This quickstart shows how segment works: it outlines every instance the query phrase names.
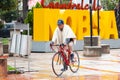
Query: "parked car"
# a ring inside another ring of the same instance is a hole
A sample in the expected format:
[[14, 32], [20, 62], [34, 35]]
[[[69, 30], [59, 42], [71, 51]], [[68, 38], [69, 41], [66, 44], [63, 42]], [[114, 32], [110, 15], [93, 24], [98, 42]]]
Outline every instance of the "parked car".
[[9, 38], [10, 36], [10, 28], [11, 28], [15, 25], [12, 23], [5, 23], [4, 26], [0, 31], [0, 37], [5, 38]]

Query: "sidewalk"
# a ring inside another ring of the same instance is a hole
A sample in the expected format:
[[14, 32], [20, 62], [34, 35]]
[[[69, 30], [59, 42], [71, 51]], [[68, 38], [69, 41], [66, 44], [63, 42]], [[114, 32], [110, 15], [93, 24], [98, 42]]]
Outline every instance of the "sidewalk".
[[[8, 75], [9, 79], [6, 80], [119, 80], [120, 80], [120, 49], [113, 49], [112, 51], [111, 49], [111, 54], [105, 54], [101, 56], [103, 57], [83, 57], [82, 54], [83, 53], [82, 51], [78, 52], [80, 56], [80, 68], [78, 72], [77, 73], [73, 73], [69, 70], [65, 72], [64, 73], [60, 78], [57, 78], [52, 71], [51, 64], [52, 57], [54, 53], [32, 53], [30, 57], [30, 62], [31, 60], [30, 66], [31, 64], [30, 69], [33, 71], [39, 70], [37, 71], [39, 72], [29, 72], [28, 74], [28, 72], [24, 74], [17, 76], [19, 75]], [[21, 70], [28, 70], [27, 63], [28, 59], [22, 58], [18, 58], [17, 56], [16, 60], [17, 58], [17, 67], [25, 67]], [[14, 66], [14, 58], [9, 58], [8, 60], [8, 64]], [[15, 79], [10, 79], [12, 77]], [[20, 78], [21, 75], [21, 79]]]

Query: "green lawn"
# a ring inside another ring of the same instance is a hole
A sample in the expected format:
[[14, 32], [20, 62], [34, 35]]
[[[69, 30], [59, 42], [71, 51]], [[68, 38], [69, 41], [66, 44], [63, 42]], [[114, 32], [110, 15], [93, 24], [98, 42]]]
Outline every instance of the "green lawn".
[[1, 40], [3, 44], [4, 45], [8, 45], [9, 41], [7, 38], [2, 38], [2, 40]]

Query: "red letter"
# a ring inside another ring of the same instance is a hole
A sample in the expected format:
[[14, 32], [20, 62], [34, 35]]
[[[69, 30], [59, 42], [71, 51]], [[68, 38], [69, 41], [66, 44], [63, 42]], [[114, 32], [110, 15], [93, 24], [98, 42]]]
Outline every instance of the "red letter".
[[76, 4], [73, 4], [72, 7], [72, 9], [76, 8]]
[[44, 0], [41, 0], [41, 4], [43, 8], [45, 7], [44, 2]]
[[83, 9], [83, 4], [84, 0], [81, 0], [81, 9]]
[[102, 6], [99, 5], [96, 9], [97, 11], [98, 9], [101, 10]]
[[71, 9], [72, 5], [73, 4], [69, 3], [68, 2], [67, 9]]
[[77, 4], [76, 9], [81, 9], [81, 8], [80, 4]]
[[96, 8], [96, 0], [94, 0], [92, 9], [95, 10]]
[[89, 8], [89, 5], [87, 3], [84, 8], [86, 10], [90, 9]]
[[55, 8], [58, 8], [59, 7], [59, 3], [57, 1], [55, 4]]

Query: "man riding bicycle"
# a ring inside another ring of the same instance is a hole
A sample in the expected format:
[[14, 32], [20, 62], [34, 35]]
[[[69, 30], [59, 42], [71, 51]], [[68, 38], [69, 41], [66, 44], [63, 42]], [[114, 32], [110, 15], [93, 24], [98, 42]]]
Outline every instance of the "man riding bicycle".
[[[55, 29], [52, 40], [52, 44], [51, 42], [52, 45], [57, 44], [64, 44], [68, 45], [68, 47], [71, 51], [71, 56], [70, 54], [71, 58], [71, 61], [74, 62], [73, 57], [74, 59], [74, 55], [72, 54], [73, 52], [73, 46], [76, 42], [76, 37], [74, 33], [70, 27], [71, 26], [69, 26], [65, 24], [64, 25], [64, 21], [60, 19], [59, 19], [57, 23], [58, 27]], [[66, 67], [65, 65], [64, 68]], [[64, 70], [66, 70], [65, 68]]]

